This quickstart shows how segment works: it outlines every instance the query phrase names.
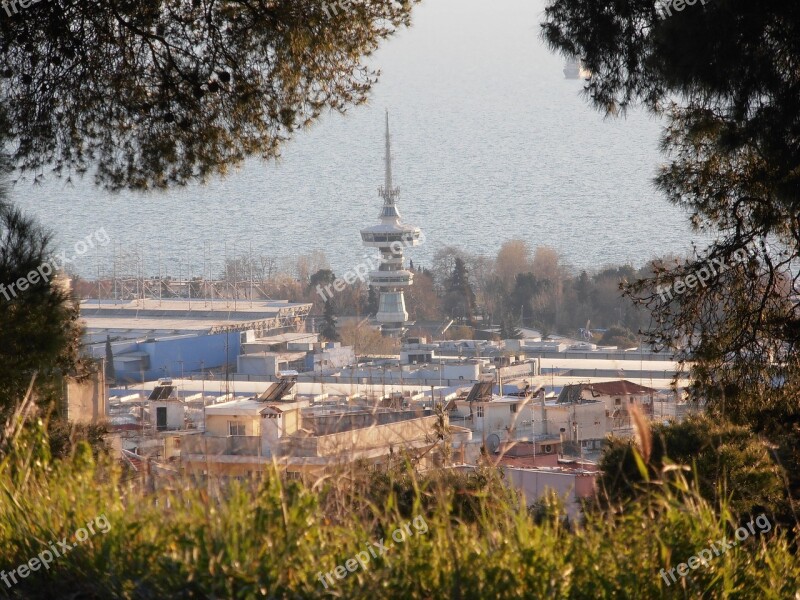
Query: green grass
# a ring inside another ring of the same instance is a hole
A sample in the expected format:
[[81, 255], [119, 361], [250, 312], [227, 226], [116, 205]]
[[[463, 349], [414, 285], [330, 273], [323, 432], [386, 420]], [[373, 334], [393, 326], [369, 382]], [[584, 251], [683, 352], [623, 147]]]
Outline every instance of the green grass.
[[[50, 461], [31, 434], [0, 465], [0, 567], [7, 571], [37, 555], [51, 542], [69, 536], [101, 514], [109, 520], [110, 531], [94, 535], [45, 570], [35, 571], [10, 589], [0, 582], [0, 597], [23, 598], [447, 598], [470, 599], [503, 598], [743, 598], [776, 599], [794, 598], [800, 584], [800, 567], [781, 531], [754, 536], [668, 588], [657, 572], [663, 567], [672, 568], [724, 536], [732, 537], [731, 518], [719, 515], [692, 490], [677, 488], [656, 493], [650, 503], [634, 503], [618, 514], [594, 512], [579, 523], [567, 522], [557, 501], [548, 499], [534, 517], [490, 472], [471, 478], [457, 475], [417, 477], [405, 472], [396, 477], [333, 478], [315, 487], [283, 480], [273, 473], [259, 486], [231, 486], [209, 497], [206, 487], [186, 485], [175, 491], [147, 494], [123, 479], [121, 469], [104, 458], [97, 465], [86, 450], [68, 461]], [[331, 570], [419, 514], [423, 516], [429, 531], [414, 535], [326, 590], [316, 575]]]

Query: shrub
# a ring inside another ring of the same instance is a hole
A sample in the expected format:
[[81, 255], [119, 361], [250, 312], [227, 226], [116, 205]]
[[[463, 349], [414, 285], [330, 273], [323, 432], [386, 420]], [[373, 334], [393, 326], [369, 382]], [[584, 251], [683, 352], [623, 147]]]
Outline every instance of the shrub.
[[[765, 536], [754, 536], [667, 588], [658, 570], [673, 567], [731, 532], [734, 523], [723, 502], [721, 518], [710, 503], [680, 480], [665, 488], [654, 505], [630, 504], [622, 514], [589, 514], [583, 523], [566, 526], [562, 508], [550, 505], [534, 519], [514, 495], [495, 490], [495, 475], [470, 480], [455, 476], [408, 476], [402, 481], [366, 477], [358, 482], [330, 480], [331, 489], [323, 495], [308, 484], [284, 481], [272, 471], [259, 486], [234, 483], [224, 488], [176, 485], [173, 490], [147, 494], [133, 484], [121, 482], [119, 468], [104, 455], [94, 460], [86, 444], [70, 460], [51, 461], [37, 450], [42, 428], [22, 437], [22, 443], [0, 463], [0, 563], [7, 572], [41, 553], [49, 542], [69, 537], [101, 514], [109, 524], [108, 532], [95, 534], [67, 554], [10, 587], [0, 584], [0, 597], [27, 598], [322, 598], [561, 598], [787, 598], [800, 585], [800, 569], [778, 527]], [[326, 588], [319, 579], [382, 538], [389, 549]], [[402, 543], [387, 544], [393, 531], [419, 517], [425, 520], [425, 533], [417, 530]], [[470, 492], [469, 511], [458, 508], [459, 491]], [[336, 493], [343, 502], [327, 502]], [[347, 502], [359, 510], [346, 511]]]

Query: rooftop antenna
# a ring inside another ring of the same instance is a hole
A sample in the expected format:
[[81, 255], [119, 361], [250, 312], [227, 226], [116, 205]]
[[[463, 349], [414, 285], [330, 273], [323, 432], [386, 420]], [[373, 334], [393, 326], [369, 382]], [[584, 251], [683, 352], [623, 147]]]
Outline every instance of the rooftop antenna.
[[191, 282], [192, 278], [191, 261], [189, 256], [187, 252], [186, 258], [187, 262], [187, 279], [188, 279], [186, 287], [188, 288], [189, 309], [190, 313], [192, 309], [191, 299], [192, 301], [192, 291]]
[[97, 300], [98, 308], [100, 307], [101, 289], [100, 266], [100, 261], [98, 253], [96, 262], [97, 264]]
[[384, 206], [380, 218], [395, 218], [399, 219], [400, 215], [395, 205], [395, 202], [400, 193], [400, 189], [393, 186], [392, 169], [391, 140], [389, 125], [389, 114], [387, 108], [385, 119], [386, 123], [385, 138], [385, 179], [384, 186], [378, 189], [380, 197], [384, 199]]
[[253, 308], [253, 288], [254, 284], [253, 275], [253, 263], [252, 246], [252, 242], [250, 242], [249, 249], [249, 258], [250, 280], [250, 287], [249, 291], [250, 299], [250, 307]]

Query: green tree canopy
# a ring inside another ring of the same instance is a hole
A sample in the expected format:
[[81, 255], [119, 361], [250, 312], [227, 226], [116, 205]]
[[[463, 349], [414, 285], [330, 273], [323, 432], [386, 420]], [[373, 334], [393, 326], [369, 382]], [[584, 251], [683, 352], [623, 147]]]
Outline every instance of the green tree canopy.
[[[684, 422], [653, 426], [652, 434], [652, 447], [648, 467], [650, 481], [668, 479], [671, 473], [663, 471], [665, 466], [673, 464], [685, 466], [691, 470], [685, 474], [691, 479], [695, 477], [699, 492], [718, 507], [725, 501], [738, 516], [753, 514], [766, 510], [770, 514], [790, 518], [791, 512], [780, 468], [771, 459], [768, 444], [755, 435], [746, 427], [738, 426], [706, 416], [690, 416]], [[639, 498], [644, 492], [644, 480], [634, 457], [634, 442], [614, 437], [604, 451], [600, 465], [602, 474], [599, 486], [613, 504]], [[735, 490], [735, 495], [728, 497]]]
[[518, 321], [524, 326], [526, 322], [535, 323], [539, 315], [537, 315], [537, 301], [542, 293], [550, 288], [552, 284], [548, 281], [538, 279], [534, 274], [530, 273], [520, 273], [515, 276], [514, 285], [510, 295], [510, 304], [507, 308], [508, 313], [515, 314], [520, 317]]
[[323, 323], [319, 334], [328, 341], [340, 341], [341, 337], [337, 329], [336, 309], [335, 304], [332, 298], [327, 298], [324, 305]]
[[11, 157], [15, 166], [40, 176], [48, 167], [65, 176], [91, 171], [97, 182], [111, 189], [165, 187], [223, 172], [252, 154], [272, 158], [294, 131], [314, 121], [326, 108], [344, 112], [348, 106], [363, 103], [378, 74], [364, 63], [382, 40], [410, 22], [411, 9], [417, 0], [368, 0], [332, 8], [318, 0], [285, 0], [242, 2], [235, 0], [200, 0], [178, 3], [165, 0], [99, 1], [50, 0], [23, 6], [11, 1], [0, 17], [0, 130], [12, 143]]
[[474, 321], [475, 305], [475, 295], [470, 282], [468, 272], [465, 261], [460, 256], [455, 258], [452, 272], [446, 283], [446, 294], [444, 298], [444, 306], [450, 316], [455, 318], [459, 318], [469, 322]]
[[502, 340], [514, 339], [522, 339], [522, 334], [519, 328], [519, 318], [515, 311], [503, 311], [501, 315], [499, 336]]
[[608, 346], [616, 346], [622, 348], [629, 348], [639, 346], [638, 341], [634, 333], [626, 328], [618, 326], [612, 326], [606, 330], [599, 342], [601, 345]]
[[22, 399], [35, 375], [34, 393], [42, 405], [61, 395], [62, 375], [83, 375], [86, 367], [79, 358], [80, 330], [77, 305], [73, 302], [65, 286], [53, 280], [55, 274], [52, 268], [53, 256], [51, 237], [37, 222], [9, 205], [5, 199], [4, 192], [0, 187], [0, 366], [0, 423], [7, 413]]
[[324, 286], [333, 284], [336, 279], [334, 272], [329, 269], [321, 269], [310, 276], [307, 290], [312, 290], [319, 286], [325, 287]]

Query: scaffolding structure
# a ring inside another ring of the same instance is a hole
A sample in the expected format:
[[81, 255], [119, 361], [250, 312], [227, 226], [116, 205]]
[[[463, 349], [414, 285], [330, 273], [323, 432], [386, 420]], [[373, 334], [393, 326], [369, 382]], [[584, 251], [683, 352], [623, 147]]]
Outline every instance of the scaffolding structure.
[[[222, 268], [215, 274], [215, 263], [208, 259], [209, 253], [204, 245], [202, 264], [193, 263], [188, 256], [183, 259], [170, 261], [172, 272], [168, 272], [163, 263], [161, 255], [151, 263], [141, 250], [122, 249], [115, 243], [110, 249], [111, 256], [106, 256], [104, 270], [98, 256], [92, 295], [99, 299], [123, 302], [142, 299], [188, 299], [190, 304], [196, 300], [198, 308], [203, 307], [213, 310], [220, 306], [237, 309], [240, 302], [245, 306], [248, 301], [272, 299], [265, 289], [263, 277], [272, 277], [275, 263], [256, 265], [252, 253], [252, 245], [247, 255], [237, 257], [235, 253], [230, 261], [225, 245]], [[177, 265], [177, 277], [174, 271]]]

